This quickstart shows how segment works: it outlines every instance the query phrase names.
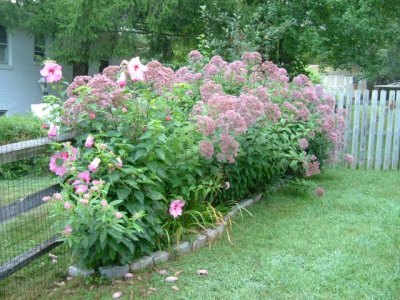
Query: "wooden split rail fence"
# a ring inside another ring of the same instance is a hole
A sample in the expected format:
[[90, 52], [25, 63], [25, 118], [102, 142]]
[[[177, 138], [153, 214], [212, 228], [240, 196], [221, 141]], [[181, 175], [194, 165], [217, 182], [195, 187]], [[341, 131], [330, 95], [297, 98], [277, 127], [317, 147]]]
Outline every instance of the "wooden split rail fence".
[[[4, 205], [0, 201], [0, 230], [6, 238], [12, 241], [18, 237], [8, 235], [7, 230], [11, 227], [8, 223], [19, 217], [23, 216], [26, 212], [38, 217], [41, 216], [41, 210], [39, 209], [44, 203], [42, 200], [43, 197], [54, 193], [58, 191], [60, 187], [56, 184], [47, 187], [39, 191], [29, 193], [29, 194]], [[4, 279], [31, 263], [41, 256], [45, 254], [61, 243], [56, 236], [52, 236], [50, 225], [48, 229], [49, 238], [32, 247], [29, 239], [22, 241], [21, 249], [29, 249], [16, 254], [16, 256], [4, 262], [5, 253], [0, 253], [0, 260], [2, 263], [0, 266], [0, 280]], [[54, 139], [42, 138], [31, 140], [0, 146], [0, 165], [16, 162], [44, 154], [48, 150], [51, 143], [71, 140], [75, 136], [72, 134], [64, 134]], [[32, 227], [38, 226], [35, 224], [31, 224], [24, 222], [23, 226], [20, 227], [18, 232], [22, 235], [22, 231], [30, 231]], [[0, 192], [6, 195], [9, 190], [5, 186], [5, 190]], [[25, 185], [30, 186], [29, 179]], [[0, 299], [2, 295], [0, 292]]]
[[353, 167], [358, 168], [381, 170], [399, 170], [400, 141], [400, 91], [373, 90], [371, 93], [369, 90], [337, 90], [333, 91], [337, 100], [337, 109], [344, 108], [347, 110], [346, 121], [345, 141], [343, 150], [340, 159], [343, 159], [343, 155], [347, 153], [352, 155], [354, 159], [354, 163]]

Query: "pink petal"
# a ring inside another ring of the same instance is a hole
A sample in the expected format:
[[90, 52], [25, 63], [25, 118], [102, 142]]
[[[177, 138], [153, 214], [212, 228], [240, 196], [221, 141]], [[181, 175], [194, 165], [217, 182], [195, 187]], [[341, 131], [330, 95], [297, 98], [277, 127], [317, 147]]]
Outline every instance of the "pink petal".
[[120, 298], [122, 296], [122, 292], [119, 291], [114, 293], [113, 294], [112, 298], [115, 299]]
[[208, 271], [204, 269], [200, 270], [197, 270], [197, 274], [201, 276], [203, 276], [208, 275]]
[[126, 273], [124, 276], [125, 279], [133, 278], [135, 276], [131, 273]]
[[159, 270], [158, 273], [160, 275], [167, 275], [168, 273], [164, 268], [163, 270]]
[[174, 282], [178, 280], [178, 278], [173, 276], [169, 276], [171, 277], [166, 277], [165, 281], [168, 282]]

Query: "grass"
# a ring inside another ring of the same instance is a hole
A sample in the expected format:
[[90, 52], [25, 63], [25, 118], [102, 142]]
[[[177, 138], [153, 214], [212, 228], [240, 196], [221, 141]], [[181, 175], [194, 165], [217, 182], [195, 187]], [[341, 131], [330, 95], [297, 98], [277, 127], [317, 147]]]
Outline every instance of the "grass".
[[29, 250], [35, 246], [52, 237], [56, 233], [52, 228], [52, 222], [55, 222], [49, 218], [50, 210], [50, 206], [46, 204], [20, 215], [0, 225], [0, 264], [4, 263], [10, 259]]
[[[86, 286], [81, 279], [74, 279], [65, 286], [52, 292], [50, 296], [42, 295], [42, 299], [110, 299], [114, 291], [123, 291], [122, 299], [306, 299], [400, 299], [400, 189], [398, 172], [384, 172], [344, 170], [332, 169], [315, 179], [326, 191], [325, 197], [318, 198], [311, 193], [301, 193], [287, 187], [250, 208], [253, 217], [246, 215], [233, 228], [233, 246], [224, 238], [218, 241], [211, 249], [205, 248], [194, 254], [179, 258], [155, 268], [138, 273], [132, 281], [115, 281], [112, 285]], [[176, 283], [166, 283], [163, 276], [157, 274], [156, 269], [165, 269], [172, 275], [176, 272], [181, 272]], [[208, 269], [209, 275], [201, 278], [195, 273], [199, 269]], [[179, 291], [172, 290], [172, 285], [178, 286]]]
[[0, 207], [4, 206], [14, 201], [22, 198], [26, 196], [51, 186], [57, 183], [57, 177], [49, 175], [47, 176], [40, 176], [36, 177], [32, 176], [23, 177], [18, 179], [12, 180], [0, 180], [0, 192], [1, 190], [0, 199]]

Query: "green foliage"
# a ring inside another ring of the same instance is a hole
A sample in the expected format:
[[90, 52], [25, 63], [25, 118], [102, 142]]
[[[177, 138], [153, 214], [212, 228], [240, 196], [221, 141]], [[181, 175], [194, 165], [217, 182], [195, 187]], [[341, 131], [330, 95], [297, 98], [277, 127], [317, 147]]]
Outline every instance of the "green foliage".
[[305, 152], [299, 152], [298, 141], [305, 136], [310, 131], [314, 129], [314, 125], [312, 122], [304, 123], [296, 123], [288, 122], [283, 119], [278, 123], [274, 124], [265, 122], [263, 125], [251, 129], [246, 137], [241, 142], [242, 150], [235, 165], [226, 165], [224, 169], [227, 181], [231, 182], [231, 188], [223, 194], [224, 200], [241, 199], [249, 193], [260, 192], [267, 185], [272, 184], [279, 178], [290, 175], [301, 175], [303, 171], [302, 164], [306, 157]]
[[[12, 116], [8, 116], [0, 117], [0, 145], [4, 145], [34, 139], [45, 136], [46, 134], [45, 130], [41, 127], [42, 123], [40, 119], [31, 115], [14, 115]], [[47, 169], [48, 163], [48, 159], [47, 155], [41, 155], [36, 157], [20, 160], [16, 162], [4, 164], [0, 164], [0, 179], [15, 179], [27, 175], [25, 174], [38, 175], [43, 174]]]
[[322, 134], [318, 132], [319, 133], [316, 133], [314, 138], [310, 138], [309, 141], [309, 146], [307, 150], [307, 151], [310, 155], [314, 154], [316, 157], [320, 158], [320, 166], [322, 167], [324, 164], [327, 159], [328, 161], [329, 155], [329, 150], [333, 144], [327, 139], [326, 135]]
[[34, 116], [30, 115], [14, 115], [12, 116], [6, 116], [0, 117], [0, 145], [4, 145], [37, 138], [45, 136], [46, 132], [41, 127], [42, 123], [40, 119]]
[[[220, 57], [215, 57], [208, 63], [198, 52], [194, 52], [189, 66], [175, 72], [157, 62], [148, 62], [145, 81], [129, 80], [120, 85], [114, 81], [122, 75], [132, 76], [131, 64], [123, 62], [118, 70], [96, 75], [86, 81], [78, 76], [68, 89], [69, 99], [65, 102], [51, 95], [44, 100], [54, 107], [52, 120], [59, 123], [61, 131], [76, 133], [75, 143], [54, 144], [55, 153], [50, 160], [50, 169], [59, 176], [63, 192], [49, 197], [54, 204], [54, 216], [61, 216], [58, 227], [81, 265], [85, 267], [96, 267], [109, 264], [125, 264], [145, 254], [179, 241], [204, 228], [224, 223], [222, 214], [235, 202], [282, 178], [291, 177], [297, 186], [305, 186], [308, 182], [296, 178], [319, 174], [319, 166], [332, 145], [323, 140], [323, 136], [341, 137], [340, 128], [335, 127], [342, 114], [331, 111], [331, 99], [320, 87], [314, 87], [304, 75], [289, 83], [286, 71], [269, 62], [263, 64], [258, 53], [248, 52], [243, 55], [243, 60], [232, 62], [232, 69], [223, 67], [229, 64]], [[300, 142], [316, 131], [320, 132], [308, 154]], [[214, 74], [207, 73], [212, 61], [220, 65], [214, 67]], [[321, 122], [328, 113], [330, 122]], [[137, 62], [138, 72], [143, 67]], [[316, 153], [322, 157], [311, 156]]]

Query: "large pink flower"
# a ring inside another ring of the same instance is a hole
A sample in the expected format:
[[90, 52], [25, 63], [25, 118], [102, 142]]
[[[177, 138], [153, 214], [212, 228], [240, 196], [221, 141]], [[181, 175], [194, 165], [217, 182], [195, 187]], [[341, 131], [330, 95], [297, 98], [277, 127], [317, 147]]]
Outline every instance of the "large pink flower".
[[58, 176], [64, 176], [64, 175], [67, 171], [66, 165], [65, 164], [67, 161], [69, 156], [67, 152], [61, 152], [57, 153], [50, 158], [50, 162], [49, 166], [50, 170], [56, 174]]
[[121, 88], [125, 87], [127, 83], [126, 81], [126, 77], [125, 72], [122, 72], [119, 77], [117, 81], [117, 83]]
[[176, 218], [181, 215], [182, 215], [182, 209], [185, 204], [186, 203], [182, 200], [175, 200], [170, 203], [169, 213], [175, 218]]
[[85, 143], [85, 145], [83, 145], [87, 148], [91, 148], [92, 147], [94, 143], [94, 139], [93, 136], [89, 135], [86, 140]]
[[40, 72], [41, 75], [46, 78], [46, 82], [50, 83], [57, 82], [62, 79], [62, 67], [56, 63], [51, 61], [47, 61], [44, 67]]
[[76, 193], [79, 194], [83, 194], [87, 192], [88, 188], [86, 185], [81, 184], [79, 185], [74, 186], [75, 190]]
[[95, 158], [89, 165], [88, 167], [91, 172], [96, 172], [99, 165], [101, 161], [100, 158]]
[[148, 71], [147, 70], [147, 66], [142, 65], [138, 56], [134, 58], [132, 58], [128, 63], [127, 67], [128, 73], [129, 73], [132, 80], [133, 81], [143, 81], [144, 79], [144, 72]]
[[91, 182], [90, 181], [90, 172], [88, 171], [84, 171], [78, 174], [78, 178], [81, 179], [87, 183]]
[[57, 136], [57, 128], [53, 123], [50, 127], [49, 131], [48, 132], [48, 136], [49, 138], [53, 138]]

